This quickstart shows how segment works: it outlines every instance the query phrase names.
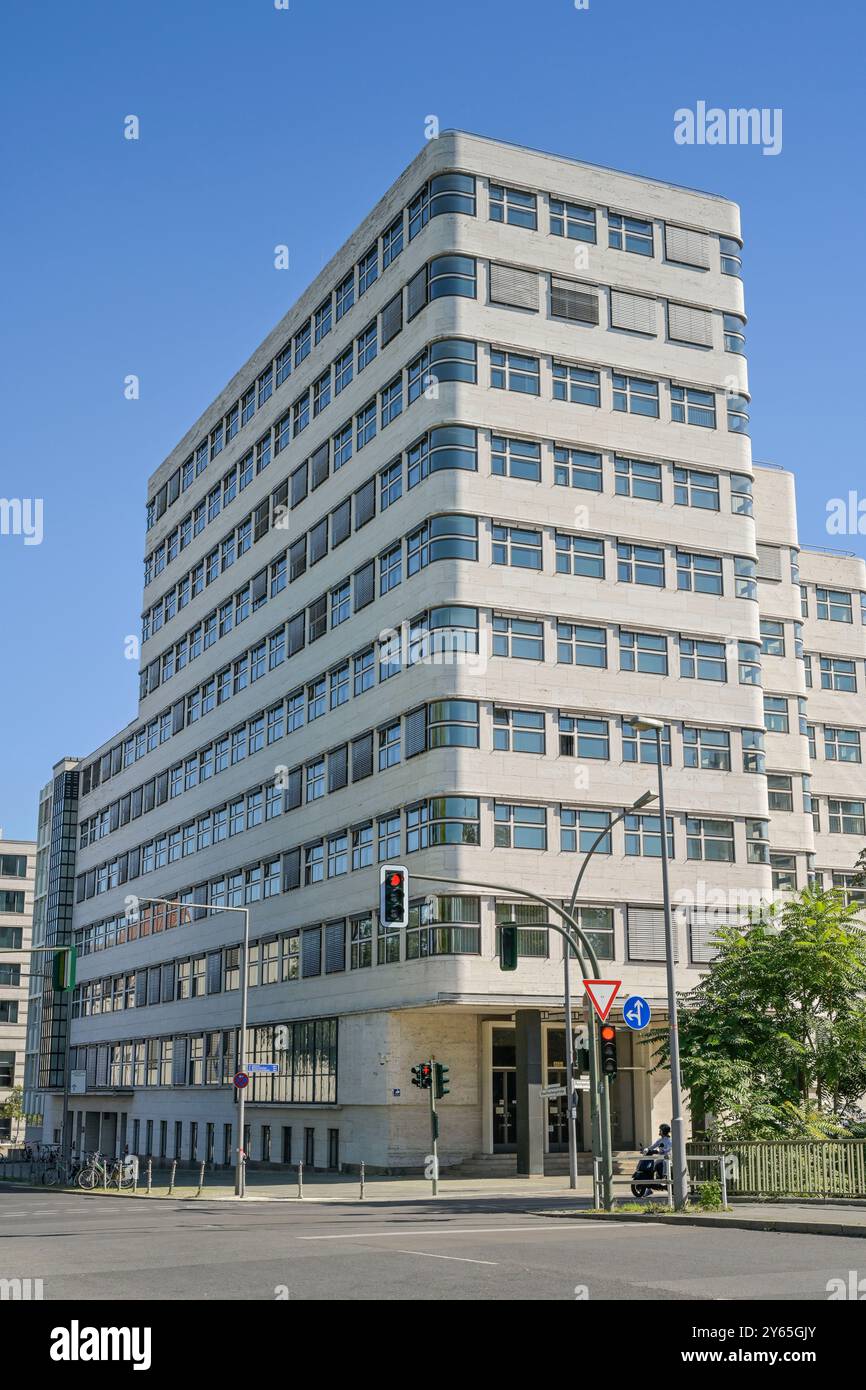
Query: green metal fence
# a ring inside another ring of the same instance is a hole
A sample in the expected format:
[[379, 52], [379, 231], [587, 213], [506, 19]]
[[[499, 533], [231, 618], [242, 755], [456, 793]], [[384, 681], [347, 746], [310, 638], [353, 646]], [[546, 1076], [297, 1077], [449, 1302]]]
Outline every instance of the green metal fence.
[[[729, 1192], [735, 1195], [789, 1195], [866, 1197], [866, 1138], [817, 1141], [759, 1141], [736, 1144], [723, 1150], [730, 1158], [727, 1166]], [[687, 1146], [688, 1154], [698, 1160], [702, 1154], [722, 1153], [718, 1141], [707, 1143], [692, 1140]], [[693, 1179], [702, 1175], [702, 1165], [695, 1163], [689, 1166]]]

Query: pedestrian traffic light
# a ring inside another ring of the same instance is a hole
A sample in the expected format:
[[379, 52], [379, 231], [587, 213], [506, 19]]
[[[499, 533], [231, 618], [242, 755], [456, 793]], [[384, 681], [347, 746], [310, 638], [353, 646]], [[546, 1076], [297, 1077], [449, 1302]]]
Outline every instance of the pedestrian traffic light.
[[500, 970], [505, 971], [513, 971], [517, 969], [518, 957], [518, 926], [514, 923], [503, 923], [500, 927]]
[[612, 1079], [617, 1075], [617, 1058], [616, 1029], [611, 1023], [603, 1023], [600, 1028], [601, 1056], [601, 1066], [602, 1074]]
[[424, 1062], [412, 1067], [412, 1084], [422, 1089], [429, 1089], [432, 1082], [432, 1068], [430, 1062]]
[[383, 865], [380, 870], [380, 894], [379, 917], [382, 926], [408, 926], [408, 872], [405, 867], [397, 865]]
[[52, 967], [52, 981], [54, 991], [59, 993], [74, 990], [76, 979], [77, 951], [75, 947], [68, 947], [54, 952]]
[[436, 1062], [434, 1065], [435, 1081], [435, 1095], [436, 1099], [441, 1099], [446, 1095], [450, 1093], [449, 1074], [450, 1069], [447, 1065]]

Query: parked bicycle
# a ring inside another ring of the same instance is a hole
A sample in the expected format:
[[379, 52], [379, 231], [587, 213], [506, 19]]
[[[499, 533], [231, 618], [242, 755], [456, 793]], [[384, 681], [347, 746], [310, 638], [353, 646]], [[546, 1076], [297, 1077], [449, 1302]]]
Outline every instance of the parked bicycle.
[[90, 1155], [78, 1173], [75, 1180], [80, 1188], [87, 1190], [111, 1187], [119, 1189], [130, 1188], [134, 1185], [134, 1174], [130, 1166], [126, 1165], [122, 1158], [112, 1161], [98, 1153]]

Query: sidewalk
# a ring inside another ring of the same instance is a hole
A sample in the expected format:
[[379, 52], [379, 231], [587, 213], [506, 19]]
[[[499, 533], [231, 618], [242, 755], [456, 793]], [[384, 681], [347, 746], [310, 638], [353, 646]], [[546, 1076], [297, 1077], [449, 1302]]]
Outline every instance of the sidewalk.
[[[522, 1204], [535, 1215], [576, 1220], [658, 1223], [866, 1238], [866, 1204], [855, 1199], [769, 1200], [735, 1199], [728, 1212], [704, 1212], [695, 1207], [682, 1214], [670, 1212], [660, 1197], [646, 1214], [633, 1210], [602, 1213], [591, 1210], [591, 1178], [580, 1175], [576, 1190], [569, 1189], [567, 1176], [520, 1178], [479, 1178], [441, 1177], [438, 1197], [434, 1200], [429, 1179], [373, 1175], [365, 1180], [364, 1204], [464, 1203], [477, 1207], [498, 1201]], [[360, 1180], [358, 1174], [305, 1173], [301, 1196], [296, 1171], [288, 1172], [251, 1170], [247, 1178], [245, 1202], [315, 1203], [360, 1206]], [[197, 1171], [178, 1171], [173, 1192], [168, 1193], [169, 1169], [154, 1171], [152, 1191], [148, 1197], [144, 1171], [137, 1192], [96, 1189], [96, 1194], [135, 1200], [195, 1200], [236, 1202], [233, 1173], [224, 1169], [208, 1173], [199, 1198]], [[614, 1177], [614, 1203], [634, 1205], [628, 1177]], [[35, 1188], [26, 1183], [0, 1183], [9, 1190], [18, 1187], [86, 1198], [94, 1194], [66, 1188]]]

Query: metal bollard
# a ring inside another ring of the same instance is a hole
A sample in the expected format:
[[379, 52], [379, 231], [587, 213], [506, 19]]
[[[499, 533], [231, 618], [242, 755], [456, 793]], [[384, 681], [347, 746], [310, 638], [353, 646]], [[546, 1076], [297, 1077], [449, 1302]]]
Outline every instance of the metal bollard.
[[298, 1166], [298, 1198], [302, 1200], [304, 1195], [303, 1190], [303, 1161], [299, 1161]]
[[108, 1162], [107, 1158], [104, 1160], [102, 1173], [103, 1179], [103, 1189], [107, 1192], [108, 1182]]
[[197, 1196], [200, 1196], [204, 1185], [205, 1163], [203, 1160], [200, 1164], [199, 1184], [198, 1187]]
[[670, 1209], [674, 1209], [674, 1201], [672, 1181], [672, 1166], [670, 1160], [665, 1160], [664, 1164], [664, 1168], [667, 1184], [667, 1204]]
[[723, 1209], [726, 1209], [728, 1205], [727, 1180], [725, 1157], [724, 1153], [722, 1153], [719, 1160], [720, 1164], [720, 1178], [722, 1202]]
[[147, 1194], [151, 1196], [152, 1184], [152, 1159], [149, 1157], [147, 1161], [147, 1172], [146, 1176], [147, 1186]]
[[172, 1163], [170, 1175], [170, 1181], [168, 1191], [168, 1195], [172, 1195], [175, 1182], [177, 1163], [176, 1158]]
[[365, 1163], [361, 1160], [360, 1169], [360, 1199], [365, 1200]]

